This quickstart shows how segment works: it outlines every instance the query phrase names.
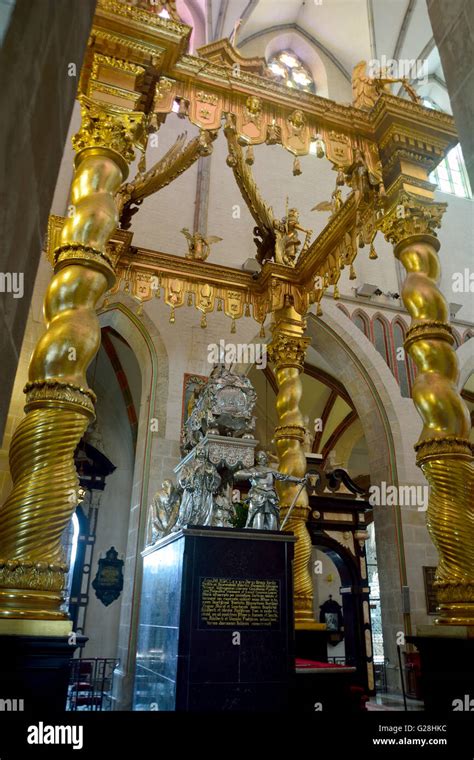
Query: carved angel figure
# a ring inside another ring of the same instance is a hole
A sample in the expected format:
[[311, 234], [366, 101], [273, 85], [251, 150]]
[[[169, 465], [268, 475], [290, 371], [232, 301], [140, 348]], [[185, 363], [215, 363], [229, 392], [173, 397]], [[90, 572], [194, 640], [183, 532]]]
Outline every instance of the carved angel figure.
[[331, 196], [331, 200], [321, 202], [311, 209], [311, 211], [331, 211], [331, 217], [335, 215], [339, 211], [343, 204], [342, 194], [340, 189], [337, 185]]
[[214, 236], [204, 237], [201, 233], [197, 232], [191, 234], [188, 228], [184, 228], [180, 231], [186, 237], [188, 244], [188, 253], [186, 254], [186, 258], [195, 260], [204, 261], [208, 258], [210, 251], [210, 246], [218, 242], [222, 241], [222, 237]]
[[146, 545], [154, 544], [160, 538], [171, 532], [175, 528], [178, 516], [181, 497], [183, 492], [181, 488], [174, 486], [170, 480], [164, 480], [162, 484], [162, 488], [156, 492], [149, 507], [148, 513], [146, 539]]
[[306, 233], [305, 241], [301, 252], [307, 249], [312, 230], [307, 230], [301, 227], [299, 223], [299, 211], [293, 208], [288, 210], [288, 215], [281, 220], [275, 220], [273, 223], [275, 231], [275, 262], [284, 264], [288, 266], [294, 267], [296, 263], [301, 242], [298, 235], [298, 230]]
[[390, 92], [390, 84], [397, 83], [401, 83], [411, 99], [415, 102], [421, 101], [405, 77], [396, 78], [388, 76], [386, 72], [382, 71], [381, 76], [373, 77], [368, 76], [366, 72], [366, 61], [361, 61], [353, 68], [352, 78], [353, 105], [357, 108], [369, 110], [374, 106], [379, 96], [383, 91]]

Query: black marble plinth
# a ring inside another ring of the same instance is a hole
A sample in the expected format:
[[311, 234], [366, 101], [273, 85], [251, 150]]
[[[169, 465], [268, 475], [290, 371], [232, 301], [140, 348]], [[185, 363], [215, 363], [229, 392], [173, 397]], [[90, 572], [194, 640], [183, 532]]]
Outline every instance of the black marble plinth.
[[295, 632], [295, 656], [298, 658], [322, 662], [328, 662], [328, 657], [327, 650], [328, 632], [325, 630], [311, 629], [297, 629]]
[[349, 712], [359, 712], [365, 709], [366, 697], [363, 688], [357, 684], [356, 667], [335, 667], [328, 666], [327, 668], [303, 669], [296, 668], [293, 685], [292, 702], [292, 711], [296, 713], [336, 713], [343, 716]]
[[83, 636], [76, 636], [73, 645], [69, 636], [0, 635], [0, 698], [8, 701], [2, 709], [6, 710], [40, 713], [46, 711], [63, 712], [66, 707], [66, 702], [71, 660], [77, 647], [83, 647], [88, 639]]
[[474, 711], [474, 638], [471, 638], [469, 628], [440, 626], [434, 629], [434, 625], [428, 635], [415, 635], [406, 637], [406, 641], [416, 646], [420, 654], [421, 676], [421, 688], [426, 710], [448, 712], [459, 711]]
[[291, 535], [267, 531], [190, 527], [164, 539], [145, 551], [135, 681], [134, 710], [201, 711], [286, 711], [289, 706], [290, 683], [294, 668], [292, 578], [291, 569], [294, 539]]

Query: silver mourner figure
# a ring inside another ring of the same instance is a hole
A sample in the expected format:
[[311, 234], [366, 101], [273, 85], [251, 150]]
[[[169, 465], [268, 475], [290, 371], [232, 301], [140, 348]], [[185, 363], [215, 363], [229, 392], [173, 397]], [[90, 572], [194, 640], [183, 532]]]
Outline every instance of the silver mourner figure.
[[253, 528], [261, 530], [279, 530], [279, 499], [274, 487], [275, 480], [303, 484], [307, 478], [300, 478], [282, 473], [269, 467], [267, 454], [263, 451], [259, 451], [256, 456], [256, 465], [248, 470], [240, 470], [234, 474], [234, 478], [242, 480], [248, 479], [251, 484], [247, 499], [249, 506], [248, 515], [245, 528]]

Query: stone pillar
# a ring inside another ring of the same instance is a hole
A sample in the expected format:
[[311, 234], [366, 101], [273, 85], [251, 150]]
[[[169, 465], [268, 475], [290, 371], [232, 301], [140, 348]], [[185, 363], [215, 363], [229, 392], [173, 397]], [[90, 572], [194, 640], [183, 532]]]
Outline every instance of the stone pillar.
[[434, 37], [441, 61], [452, 109], [459, 135], [471, 187], [474, 189], [474, 136], [472, 128], [472, 115], [474, 108], [474, 71], [472, 51], [474, 46], [474, 5], [472, 0], [452, 0], [448, 3], [444, 0], [427, 0], [427, 6]]
[[403, 301], [412, 319], [404, 344], [417, 367], [418, 373], [413, 386], [412, 397], [424, 424], [419, 440], [415, 446], [417, 461], [431, 487], [427, 515], [427, 528], [440, 555], [435, 583], [439, 601], [437, 624], [460, 625], [474, 625], [474, 471], [472, 447], [469, 442], [470, 422], [469, 412], [457, 388], [458, 366], [447, 303], [437, 286], [440, 277], [439, 242], [434, 231], [439, 226], [445, 205], [403, 190], [394, 195], [380, 225], [387, 239], [394, 244], [394, 252], [408, 273], [402, 289]]
[[15, 432], [10, 449], [10, 466], [13, 483], [12, 493], [0, 510], [0, 632], [6, 632], [10, 621], [19, 630], [18, 621], [29, 621], [28, 631], [38, 633], [46, 628], [51, 631], [51, 622], [58, 622], [57, 632], [71, 628], [66, 613], [60, 609], [67, 567], [62, 558], [60, 538], [78, 502], [77, 491], [79, 485], [74, 463], [74, 451], [94, 414], [94, 394], [87, 385], [86, 372], [100, 345], [100, 329], [95, 310], [98, 300], [115, 279], [113, 265], [105, 245], [119, 222], [114, 195], [128, 174], [128, 164], [134, 157], [134, 143], [144, 143], [144, 114], [99, 106], [82, 96], [82, 127], [72, 140], [76, 151], [75, 173], [70, 196], [75, 214], [64, 223], [60, 244], [54, 254], [54, 274], [47, 291], [44, 306], [46, 329], [32, 355], [26, 392], [26, 415]]
[[[302, 394], [301, 374], [308, 345], [310, 341], [305, 335], [306, 321], [291, 304], [275, 312], [272, 328], [272, 340], [268, 347], [268, 355], [273, 365], [278, 388], [276, 403], [279, 424], [275, 431], [275, 440], [279, 461], [279, 470], [284, 473], [302, 478], [306, 473], [306, 459], [303, 448], [305, 430], [304, 423], [299, 404]], [[298, 539], [295, 548], [294, 571], [295, 627], [305, 628], [307, 623], [314, 623], [313, 610], [313, 591], [309, 566], [312, 544], [306, 527], [309, 511], [307, 491], [303, 489], [297, 499], [295, 506], [285, 527], [287, 531], [292, 531]], [[294, 484], [281, 482], [277, 484], [280, 499], [281, 519], [284, 519], [300, 487]]]

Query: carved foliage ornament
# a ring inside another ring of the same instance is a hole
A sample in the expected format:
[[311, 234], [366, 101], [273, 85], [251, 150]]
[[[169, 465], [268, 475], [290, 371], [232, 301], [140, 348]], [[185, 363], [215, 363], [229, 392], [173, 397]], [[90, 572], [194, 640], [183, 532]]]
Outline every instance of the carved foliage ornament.
[[408, 193], [401, 193], [398, 199], [398, 203], [392, 205], [387, 212], [379, 218], [379, 228], [390, 243], [396, 244], [413, 235], [426, 234], [436, 236], [435, 230], [441, 226], [441, 219], [447, 207], [446, 203], [435, 203], [420, 199]]
[[297, 338], [280, 333], [273, 337], [272, 341], [268, 347], [267, 351], [270, 359], [277, 367], [282, 366], [292, 366], [303, 367], [308, 344], [311, 340], [305, 337]]
[[143, 151], [146, 145], [145, 114], [138, 112], [126, 112], [116, 108], [102, 108], [84, 96], [80, 97], [82, 121], [81, 128], [72, 139], [74, 149], [78, 152], [85, 149], [95, 147], [107, 148], [119, 153], [127, 163], [133, 161], [135, 155], [134, 148], [136, 146]]

